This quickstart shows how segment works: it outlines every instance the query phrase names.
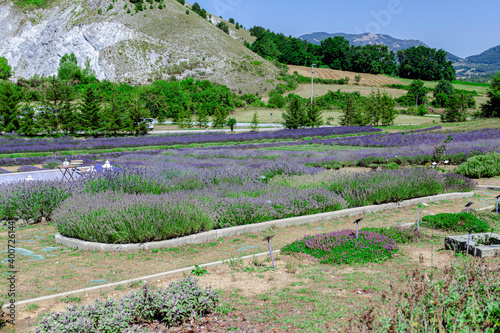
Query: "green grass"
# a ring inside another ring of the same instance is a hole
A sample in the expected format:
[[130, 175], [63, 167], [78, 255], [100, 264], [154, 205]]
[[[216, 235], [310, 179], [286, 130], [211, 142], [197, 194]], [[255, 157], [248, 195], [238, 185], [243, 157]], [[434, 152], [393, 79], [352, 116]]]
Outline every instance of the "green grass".
[[490, 232], [491, 228], [487, 223], [479, 219], [472, 214], [461, 212], [463, 213], [445, 213], [434, 215], [428, 215], [422, 218], [422, 226], [446, 231], [461, 232], [467, 232], [470, 228], [475, 227], [474, 233]]
[[[477, 86], [473, 85], [459, 84], [454, 82], [452, 85], [453, 85], [454, 89], [458, 89], [470, 91], [475, 91], [480, 95], [485, 95], [488, 91], [489, 87], [485, 86]], [[438, 83], [438, 81], [424, 81], [424, 86], [430, 88], [434, 88]], [[414, 80], [413, 79], [397, 78], [393, 78], [399, 81], [407, 84], [411, 84]]]
[[54, 0], [25, 0], [19, 1], [21, 0], [12, 1], [15, 3], [15, 4], [24, 9], [39, 8], [46, 8]]
[[307, 145], [286, 146], [274, 147], [260, 148], [260, 150], [279, 151], [313, 151], [317, 152], [336, 151], [351, 151], [367, 149], [372, 149], [376, 150], [381, 148], [369, 148], [365, 147], [345, 146], [331, 145], [315, 144], [305, 144]]

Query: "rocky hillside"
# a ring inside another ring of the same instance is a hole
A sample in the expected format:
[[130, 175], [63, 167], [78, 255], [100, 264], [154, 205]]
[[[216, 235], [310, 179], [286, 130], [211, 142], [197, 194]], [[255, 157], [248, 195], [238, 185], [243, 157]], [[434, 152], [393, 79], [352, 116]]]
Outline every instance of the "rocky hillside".
[[60, 58], [65, 54], [74, 53], [82, 67], [86, 59], [90, 59], [91, 66], [100, 80], [126, 81], [142, 83], [161, 78], [166, 79], [172, 76], [183, 78], [189, 76], [206, 79], [226, 85], [235, 91], [248, 92], [266, 91], [275, 87], [277, 69], [270, 63], [246, 48], [241, 41], [251, 38], [246, 30], [236, 29], [234, 25], [226, 22], [230, 30], [229, 35], [214, 26], [222, 19], [209, 16], [204, 19], [176, 0], [162, 0], [160, 8], [158, 2], [153, 2], [153, 10], [146, 1], [146, 9], [136, 13], [133, 5], [127, 0], [55, 0], [48, 8], [23, 10], [8, 0], [0, 1], [0, 30], [2, 34], [0, 41], [0, 56], [6, 57], [15, 72], [15, 77], [29, 78], [36, 74], [47, 76], [56, 74]]

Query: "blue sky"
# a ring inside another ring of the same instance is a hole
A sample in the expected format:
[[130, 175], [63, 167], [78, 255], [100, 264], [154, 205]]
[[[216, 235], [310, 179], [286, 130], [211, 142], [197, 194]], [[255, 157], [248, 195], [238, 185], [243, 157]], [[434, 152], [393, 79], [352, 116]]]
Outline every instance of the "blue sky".
[[292, 0], [197, 0], [199, 4], [209, 12], [218, 16], [222, 15], [226, 19], [232, 17], [246, 28], [256, 25], [297, 37], [309, 32], [338, 32], [351, 33], [370, 32], [386, 34], [403, 39], [419, 39], [431, 47], [444, 49], [460, 57], [465, 57], [478, 54], [492, 47], [500, 44], [500, 25], [498, 17], [500, 10], [500, 2], [496, 0], [465, 1], [435, 0], [336, 0], [323, 1], [317, 0], [302, 1]]

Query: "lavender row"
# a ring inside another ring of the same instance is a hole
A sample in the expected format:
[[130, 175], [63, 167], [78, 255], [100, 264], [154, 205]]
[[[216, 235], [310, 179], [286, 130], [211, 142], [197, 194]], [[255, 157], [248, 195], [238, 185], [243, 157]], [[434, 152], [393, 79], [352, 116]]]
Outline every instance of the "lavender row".
[[37, 142], [26, 144], [0, 145], [0, 154], [15, 153], [37, 152], [77, 150], [108, 149], [130, 147], [153, 146], [166, 146], [208, 143], [243, 142], [241, 141], [297, 139], [308, 137], [354, 134], [359, 133], [370, 133], [379, 132], [382, 130], [371, 127], [345, 126], [343, 127], [325, 127], [309, 129], [271, 131], [265, 132], [248, 132], [235, 134], [215, 133], [203, 135], [169, 136], [151, 136], [132, 138], [127, 137], [123, 138], [102, 138], [83, 140], [55, 141]]

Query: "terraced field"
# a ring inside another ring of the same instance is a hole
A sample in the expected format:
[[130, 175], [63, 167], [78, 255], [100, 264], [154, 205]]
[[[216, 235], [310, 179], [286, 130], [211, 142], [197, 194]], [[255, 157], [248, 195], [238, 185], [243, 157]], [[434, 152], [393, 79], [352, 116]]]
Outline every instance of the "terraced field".
[[[348, 77], [353, 84], [356, 75], [361, 75], [362, 78], [359, 84], [361, 85], [380, 86], [391, 84], [406, 84], [394, 79], [388, 77], [384, 75], [378, 75], [358, 73], [345, 71], [328, 69], [322, 68], [315, 68], [315, 77], [325, 79], [332, 79], [337, 80]], [[296, 70], [300, 75], [306, 76], [310, 76], [311, 72], [311, 68], [307, 67], [289, 65], [289, 74], [293, 74]]]

